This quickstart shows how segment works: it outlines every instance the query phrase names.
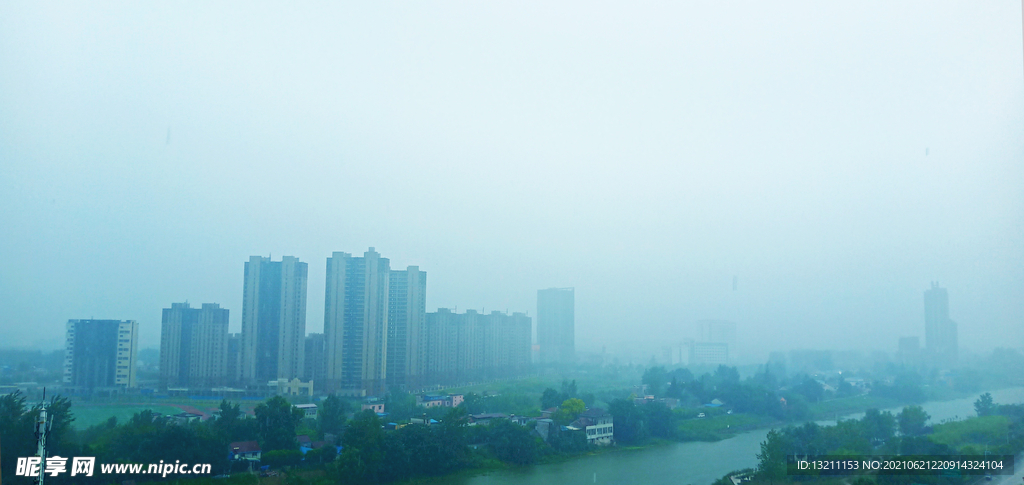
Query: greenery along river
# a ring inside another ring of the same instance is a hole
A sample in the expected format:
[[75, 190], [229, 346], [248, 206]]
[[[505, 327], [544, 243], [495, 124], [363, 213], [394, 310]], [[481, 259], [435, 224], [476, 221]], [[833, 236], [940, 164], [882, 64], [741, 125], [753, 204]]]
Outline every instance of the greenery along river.
[[[547, 485], [620, 484], [656, 484], [707, 485], [731, 471], [756, 466], [760, 443], [765, 439], [768, 429], [763, 429], [740, 434], [731, 438], [716, 442], [698, 442], [676, 443], [635, 450], [620, 450], [583, 457], [562, 462], [494, 472], [483, 475], [446, 480], [446, 483], [460, 485]], [[976, 397], [922, 404], [934, 423], [949, 419], [973, 416]], [[1024, 388], [1012, 388], [991, 392], [996, 404], [1024, 403]], [[863, 413], [843, 417], [860, 418]], [[823, 420], [820, 424], [834, 424]]]

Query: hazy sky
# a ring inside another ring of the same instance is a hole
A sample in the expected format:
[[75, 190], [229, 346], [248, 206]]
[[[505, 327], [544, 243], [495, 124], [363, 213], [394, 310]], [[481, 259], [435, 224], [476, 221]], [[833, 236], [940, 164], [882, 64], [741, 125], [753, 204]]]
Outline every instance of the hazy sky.
[[742, 349], [753, 357], [779, 347], [895, 349], [898, 336], [923, 334], [923, 292], [933, 279], [947, 287], [964, 348], [1024, 347], [1024, 64], [1021, 1], [977, 2], [473, 2], [453, 3], [1, 2], [0, 14], [0, 346], [62, 346], [64, 323], [71, 318], [135, 319], [141, 323], [143, 347], [158, 347], [161, 309], [176, 301], [217, 302], [231, 310], [231, 331], [240, 330], [243, 265], [250, 255], [293, 255], [309, 263], [307, 332], [322, 330], [326, 257], [334, 250], [360, 254], [372, 245], [399, 268], [414, 264], [428, 272], [427, 306], [535, 312], [537, 288], [575, 286], [578, 349], [661, 344], [690, 337], [699, 318], [735, 319]]

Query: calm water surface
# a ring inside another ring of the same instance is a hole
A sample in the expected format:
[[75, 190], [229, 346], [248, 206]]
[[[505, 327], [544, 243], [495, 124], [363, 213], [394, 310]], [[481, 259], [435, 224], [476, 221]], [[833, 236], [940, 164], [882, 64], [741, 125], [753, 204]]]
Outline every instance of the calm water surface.
[[[678, 443], [641, 450], [616, 452], [574, 459], [564, 463], [540, 465], [467, 478], [457, 483], [461, 485], [572, 485], [595, 484], [656, 484], [707, 485], [731, 471], [756, 466], [760, 443], [764, 440], [768, 430], [758, 430], [741, 434], [729, 439], [711, 443], [696, 442]], [[974, 415], [973, 404], [977, 397], [958, 400], [926, 403], [921, 406], [932, 416], [933, 422], [956, 418], [966, 418]], [[1024, 402], [1024, 387], [992, 391], [995, 402], [1003, 404]], [[860, 418], [863, 413], [843, 417]], [[821, 421], [820, 424], [833, 424], [835, 421]], [[892, 412], [898, 412], [900, 408], [893, 408]]]

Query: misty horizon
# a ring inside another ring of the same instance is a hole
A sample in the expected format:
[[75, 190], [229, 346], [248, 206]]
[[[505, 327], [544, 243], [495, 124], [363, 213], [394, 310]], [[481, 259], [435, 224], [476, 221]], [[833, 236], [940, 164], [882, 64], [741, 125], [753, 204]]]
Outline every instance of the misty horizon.
[[923, 293], [934, 280], [949, 290], [950, 317], [958, 323], [962, 349], [1024, 348], [1024, 107], [1020, 4], [1006, 2], [962, 5], [749, 5], [744, 7], [649, 4], [592, 9], [563, 5], [402, 6], [310, 4], [294, 8], [151, 4], [103, 10], [80, 5], [5, 4], [0, 10], [0, 240], [0, 347], [61, 348], [68, 319], [138, 320], [143, 348], [159, 346], [161, 310], [176, 302], [217, 303], [230, 310], [230, 332], [241, 330], [243, 265], [251, 255], [294, 256], [309, 265], [306, 332], [322, 332], [326, 259], [336, 250], [358, 255], [372, 246], [396, 268], [414, 265], [429, 274], [426, 307], [520, 311], [535, 317], [537, 289], [575, 287], [576, 348], [582, 352], [651, 346], [692, 337], [697, 320], [720, 319], [736, 322], [739, 354], [756, 361], [773, 349], [895, 350], [899, 336], [924, 336]]

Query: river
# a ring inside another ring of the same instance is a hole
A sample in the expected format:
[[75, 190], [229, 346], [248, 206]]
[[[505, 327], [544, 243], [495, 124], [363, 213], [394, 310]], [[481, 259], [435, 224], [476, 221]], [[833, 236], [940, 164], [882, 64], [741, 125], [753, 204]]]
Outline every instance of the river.
[[[707, 485], [731, 471], [756, 466], [756, 456], [768, 430], [764, 429], [743, 433], [723, 441], [677, 443], [638, 450], [626, 450], [583, 457], [560, 463], [539, 465], [452, 480], [457, 485], [572, 485], [595, 484], [654, 484]], [[973, 417], [976, 397], [922, 404], [934, 424], [947, 419]], [[1010, 388], [991, 392], [995, 402], [1001, 404], [1024, 402], [1024, 388]], [[860, 418], [863, 413], [843, 417]], [[834, 424], [834, 421], [821, 421], [820, 424]], [[897, 412], [902, 408], [893, 408], [893, 413]]]

